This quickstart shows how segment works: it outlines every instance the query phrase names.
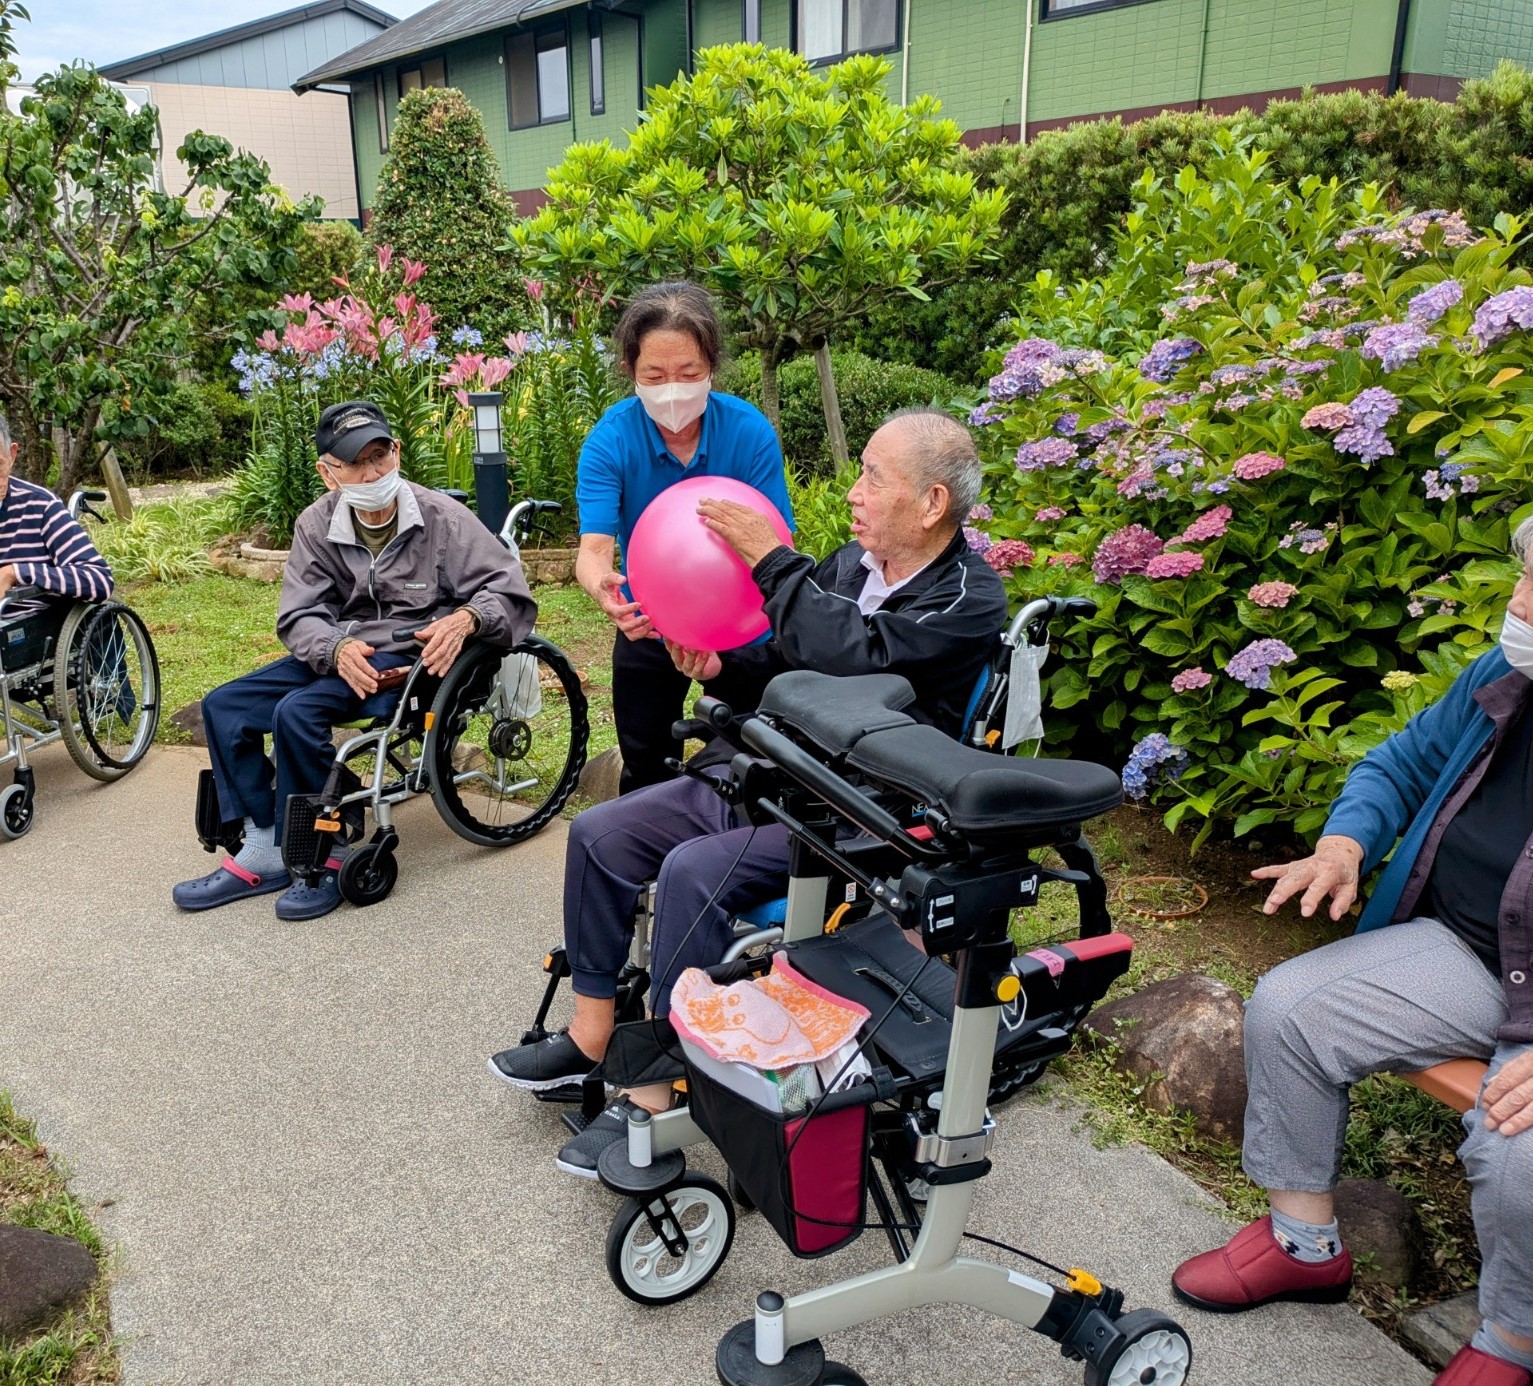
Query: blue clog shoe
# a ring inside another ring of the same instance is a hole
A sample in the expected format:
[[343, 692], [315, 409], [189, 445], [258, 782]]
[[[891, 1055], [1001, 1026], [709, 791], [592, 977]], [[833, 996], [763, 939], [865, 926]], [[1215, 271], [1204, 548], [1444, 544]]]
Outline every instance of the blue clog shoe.
[[275, 903], [275, 912], [278, 919], [291, 922], [316, 919], [327, 915], [338, 907], [342, 899], [339, 888], [337, 875], [340, 865], [340, 858], [332, 857], [327, 860], [325, 871], [312, 887], [301, 879], [294, 881]]
[[219, 867], [205, 877], [181, 882], [172, 887], [173, 902], [184, 911], [198, 911], [211, 909], [239, 900], [268, 894], [288, 888], [292, 880], [286, 869], [260, 876], [239, 866], [232, 857], [226, 857]]

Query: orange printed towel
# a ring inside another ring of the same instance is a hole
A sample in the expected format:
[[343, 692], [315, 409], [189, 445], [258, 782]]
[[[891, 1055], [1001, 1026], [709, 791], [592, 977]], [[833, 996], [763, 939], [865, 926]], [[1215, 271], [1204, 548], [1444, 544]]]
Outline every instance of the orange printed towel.
[[776, 953], [768, 975], [723, 987], [714, 984], [700, 968], [685, 969], [673, 988], [671, 1021], [677, 1033], [719, 1060], [744, 1064], [765, 1072], [826, 1059], [855, 1035], [870, 1014], [863, 1006], [829, 992], [795, 970], [782, 953]]

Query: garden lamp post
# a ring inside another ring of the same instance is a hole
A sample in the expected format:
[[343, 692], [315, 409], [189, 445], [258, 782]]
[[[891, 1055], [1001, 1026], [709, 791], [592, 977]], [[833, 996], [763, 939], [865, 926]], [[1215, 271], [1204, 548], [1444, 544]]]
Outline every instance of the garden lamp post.
[[475, 440], [473, 460], [477, 514], [492, 534], [499, 536], [509, 510], [507, 460], [503, 450], [501, 416], [502, 394], [494, 391], [469, 394], [468, 399], [472, 411]]

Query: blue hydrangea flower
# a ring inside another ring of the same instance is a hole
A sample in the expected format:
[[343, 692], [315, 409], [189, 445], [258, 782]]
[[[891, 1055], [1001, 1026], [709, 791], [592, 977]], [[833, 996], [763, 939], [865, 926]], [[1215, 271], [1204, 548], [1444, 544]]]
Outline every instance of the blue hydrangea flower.
[[1135, 800], [1143, 800], [1157, 786], [1176, 782], [1186, 770], [1190, 759], [1186, 749], [1171, 742], [1165, 734], [1157, 732], [1147, 736], [1136, 744], [1122, 772], [1122, 782], [1126, 793]]

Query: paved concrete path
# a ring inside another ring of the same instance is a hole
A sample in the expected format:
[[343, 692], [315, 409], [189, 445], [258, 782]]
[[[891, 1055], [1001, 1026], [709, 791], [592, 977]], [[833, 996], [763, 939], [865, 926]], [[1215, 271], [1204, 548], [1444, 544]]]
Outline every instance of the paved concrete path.
[[[884, 1262], [887, 1248], [872, 1234], [830, 1260], [796, 1263], [759, 1219], [742, 1216], [733, 1255], [697, 1298], [664, 1310], [640, 1310], [611, 1287], [602, 1262], [613, 1197], [554, 1170], [558, 1111], [511, 1092], [485, 1073], [485, 1056], [515, 1038], [535, 1007], [540, 950], [555, 937], [564, 830], [498, 854], [459, 841], [421, 800], [402, 813], [401, 884], [385, 904], [303, 925], [279, 925], [263, 901], [187, 917], [169, 904], [170, 882], [209, 868], [189, 828], [198, 752], [160, 749], [119, 785], [96, 788], [56, 748], [39, 758], [39, 819], [27, 839], [0, 845], [0, 1077], [55, 1150], [75, 1163], [77, 1191], [106, 1204], [103, 1220], [124, 1261], [112, 1299], [130, 1383], [528, 1383], [661, 1383], [691, 1386], [712, 1382], [714, 1344], [766, 1286], [795, 1291]], [[983, 1182], [973, 1226], [1064, 1264], [1080, 1263], [1127, 1290], [1131, 1304], [1173, 1311], [1193, 1336], [1199, 1386], [1424, 1386], [1432, 1375], [1347, 1308], [1279, 1307], [1231, 1319], [1174, 1307], [1166, 1280], [1174, 1264], [1229, 1232], [1193, 1183], [1141, 1149], [1095, 1150], [1066, 1106], [1034, 1097], [1005, 1108], [995, 1174]], [[828, 1346], [880, 1386], [1011, 1382], [1071, 1386], [1082, 1378], [1044, 1339], [970, 1311], [929, 1309], [837, 1335]]]

